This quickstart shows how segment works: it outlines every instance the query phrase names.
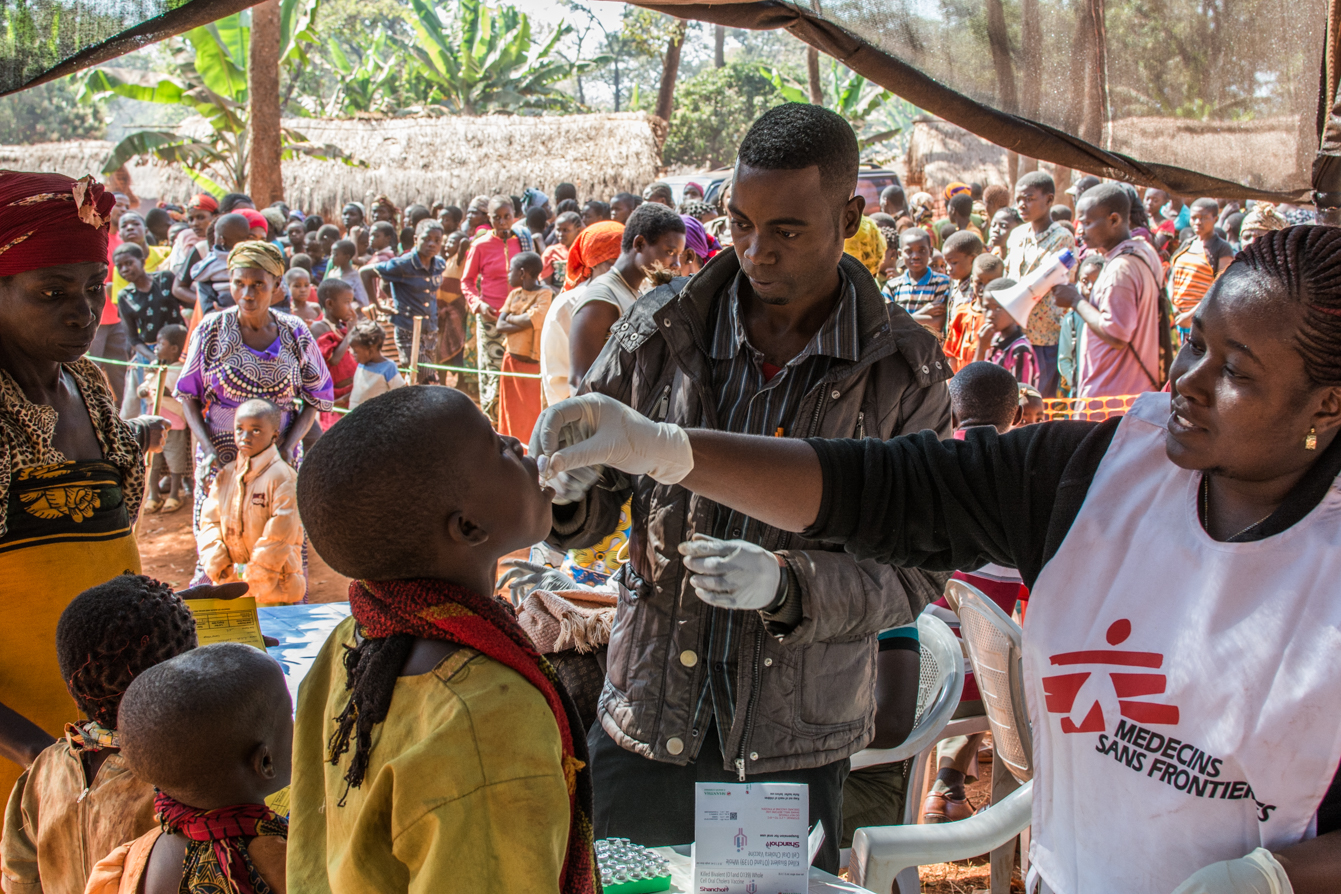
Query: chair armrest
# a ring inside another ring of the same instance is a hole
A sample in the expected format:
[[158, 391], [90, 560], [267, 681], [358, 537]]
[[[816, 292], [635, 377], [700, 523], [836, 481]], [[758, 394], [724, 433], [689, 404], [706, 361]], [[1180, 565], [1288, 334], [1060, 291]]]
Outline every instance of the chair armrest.
[[1030, 824], [1032, 803], [1032, 780], [1018, 788], [999, 803], [968, 819], [949, 823], [869, 827], [855, 830], [849, 862], [850, 879], [856, 884], [880, 894], [891, 891], [896, 875], [905, 868], [964, 859], [986, 853], [1000, 846], [1019, 834]]

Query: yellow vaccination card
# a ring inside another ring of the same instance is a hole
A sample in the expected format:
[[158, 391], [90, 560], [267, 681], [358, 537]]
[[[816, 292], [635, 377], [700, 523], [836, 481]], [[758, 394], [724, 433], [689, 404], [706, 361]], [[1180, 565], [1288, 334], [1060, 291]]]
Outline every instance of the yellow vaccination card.
[[196, 619], [198, 645], [205, 645], [222, 642], [239, 642], [264, 650], [265, 646], [261, 631], [254, 597], [243, 596], [233, 599], [193, 599], [185, 601]]

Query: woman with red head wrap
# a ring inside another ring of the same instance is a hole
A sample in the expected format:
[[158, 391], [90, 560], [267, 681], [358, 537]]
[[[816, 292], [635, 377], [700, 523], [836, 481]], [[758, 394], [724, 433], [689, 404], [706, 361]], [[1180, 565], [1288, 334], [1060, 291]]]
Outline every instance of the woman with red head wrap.
[[128, 424], [120, 420], [106, 377], [85, 355], [97, 331], [106, 298], [107, 247], [112, 195], [89, 177], [77, 181], [61, 175], [0, 171], [0, 626], [8, 639], [0, 654], [4, 704], [0, 710], [0, 778], [0, 790], [9, 791], [21, 771], [72, 717], [72, 704], [56, 660], [55, 629], [62, 610], [79, 592], [141, 565], [132, 530], [144, 487], [144, 450], [160, 448], [168, 421], [146, 416]]
[[569, 339], [573, 311], [584, 294], [584, 286], [591, 279], [608, 271], [620, 255], [624, 225], [614, 221], [601, 221], [583, 229], [569, 250], [564, 291], [554, 298], [541, 329], [541, 379], [544, 402], [549, 405], [571, 396], [569, 377], [571, 361]]

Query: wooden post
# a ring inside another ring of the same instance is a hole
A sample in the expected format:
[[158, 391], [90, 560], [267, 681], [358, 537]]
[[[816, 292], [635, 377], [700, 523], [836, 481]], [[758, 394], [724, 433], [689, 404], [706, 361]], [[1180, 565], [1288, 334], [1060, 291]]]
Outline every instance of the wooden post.
[[411, 350], [409, 370], [412, 378], [412, 384], [419, 384], [419, 368], [418, 368], [422, 327], [423, 321], [423, 317], [417, 316], [413, 318], [413, 326]]

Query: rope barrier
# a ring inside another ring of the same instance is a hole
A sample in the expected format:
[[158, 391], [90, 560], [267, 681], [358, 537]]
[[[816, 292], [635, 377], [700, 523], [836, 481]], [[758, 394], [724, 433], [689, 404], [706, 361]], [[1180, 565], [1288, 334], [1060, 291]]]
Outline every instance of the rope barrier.
[[[510, 371], [477, 369], [470, 366], [444, 366], [439, 363], [420, 363], [420, 369], [431, 370], [446, 370], [450, 373], [466, 373], [474, 375], [509, 375], [513, 378], [526, 379], [535, 379], [542, 378], [539, 373], [510, 373]], [[92, 354], [83, 355], [95, 363], [110, 363], [114, 366], [141, 366], [151, 370], [157, 363], [126, 361], [115, 361], [109, 357], [96, 357]], [[397, 367], [403, 374], [409, 374], [409, 367]]]

